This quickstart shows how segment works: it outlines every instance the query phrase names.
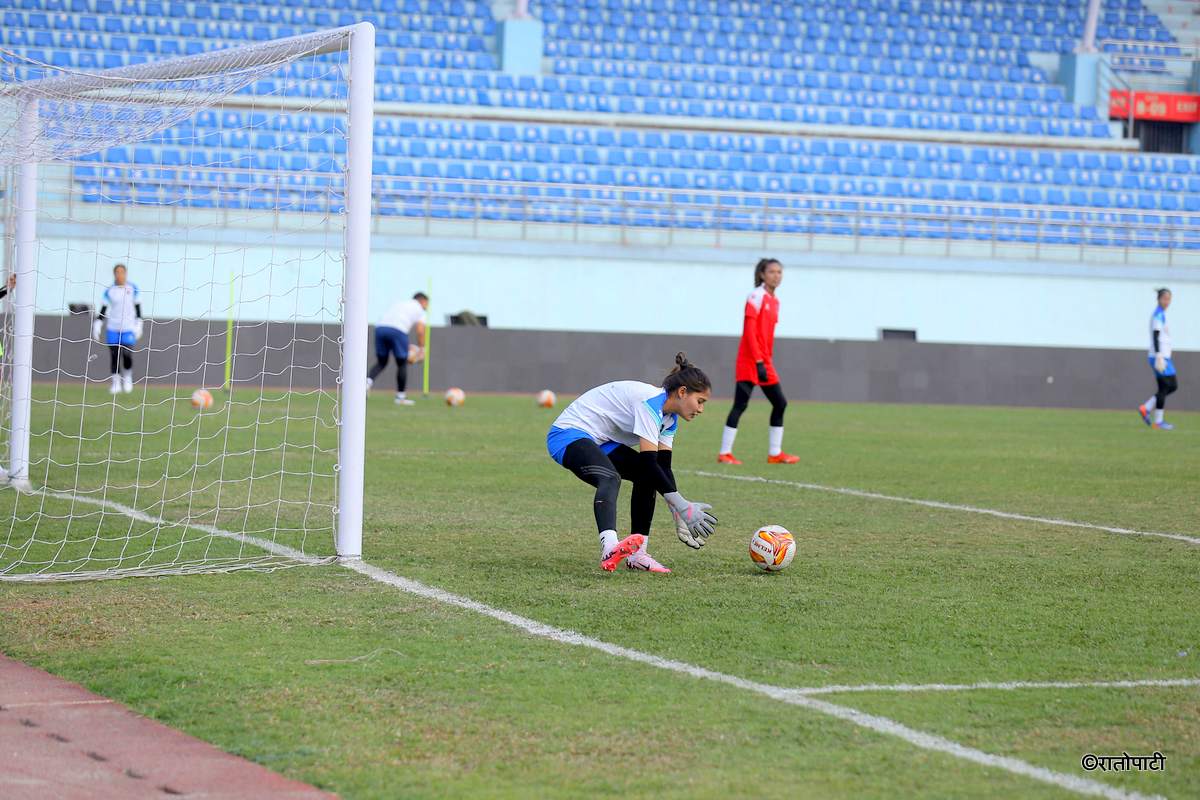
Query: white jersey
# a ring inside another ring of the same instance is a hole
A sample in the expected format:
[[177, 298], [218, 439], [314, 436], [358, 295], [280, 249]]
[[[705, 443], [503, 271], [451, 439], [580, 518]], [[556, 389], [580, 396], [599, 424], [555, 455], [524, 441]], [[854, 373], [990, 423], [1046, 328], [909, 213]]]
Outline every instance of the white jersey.
[[410, 300], [398, 302], [389, 307], [380, 320], [377, 327], [389, 327], [397, 329], [406, 334], [412, 329], [417, 322], [423, 320], [425, 312], [420, 303], [415, 298]]
[[140, 303], [140, 293], [136, 284], [127, 282], [122, 285], [112, 285], [106, 289], [102, 296], [102, 303], [108, 307], [106, 314], [107, 330], [115, 332], [133, 332], [137, 316], [136, 305]]
[[1150, 343], [1148, 354], [1152, 357], [1157, 354], [1154, 348], [1154, 331], [1159, 333], [1158, 341], [1159, 347], [1157, 352], [1162, 354], [1164, 358], [1172, 358], [1172, 348], [1169, 330], [1166, 322], [1164, 309], [1157, 305], [1150, 321]]
[[676, 414], [663, 414], [663, 406], [667, 397], [666, 391], [660, 387], [637, 381], [618, 381], [599, 386], [586, 392], [569, 405], [553, 424], [555, 428], [581, 430], [600, 446], [612, 442], [638, 448], [640, 439], [656, 442], [664, 448], [671, 448], [677, 428], [678, 418]]

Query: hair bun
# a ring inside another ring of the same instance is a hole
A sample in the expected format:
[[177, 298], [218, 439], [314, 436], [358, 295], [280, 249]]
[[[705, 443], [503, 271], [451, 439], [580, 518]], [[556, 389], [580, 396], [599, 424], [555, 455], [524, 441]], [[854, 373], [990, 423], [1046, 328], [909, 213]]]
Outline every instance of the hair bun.
[[686, 353], [681, 351], [677, 353], [675, 360], [676, 365], [681, 369], [686, 368], [690, 365], [686, 356]]

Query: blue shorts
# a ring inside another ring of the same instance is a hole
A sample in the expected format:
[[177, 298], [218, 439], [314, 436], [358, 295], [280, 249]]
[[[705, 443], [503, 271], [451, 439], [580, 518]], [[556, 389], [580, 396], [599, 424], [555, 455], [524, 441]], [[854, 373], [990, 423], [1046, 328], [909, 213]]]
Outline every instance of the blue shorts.
[[[562, 466], [565, 452], [573, 442], [585, 439], [591, 440], [590, 435], [578, 429], [551, 427], [547, 436], [547, 449], [552, 458]], [[608, 441], [597, 445], [606, 455], [612, 453], [621, 443], [613, 441]]]
[[[1176, 376], [1176, 370], [1172, 358], [1166, 358], [1166, 367], [1165, 371], [1161, 373], [1163, 377]], [[1155, 356], [1148, 356], [1148, 362], [1152, 369], [1154, 369]], [[1156, 371], [1155, 369], [1156, 374], [1160, 374]]]
[[398, 364], [407, 364], [409, 344], [408, 334], [393, 327], [383, 326], [375, 329], [375, 346], [377, 358], [381, 360], [386, 360], [389, 354], [393, 354]]
[[118, 332], [110, 329], [106, 331], [106, 343], [111, 346], [114, 345], [123, 345], [129, 347], [133, 347], [136, 343], [136, 339], [135, 335], [132, 331]]

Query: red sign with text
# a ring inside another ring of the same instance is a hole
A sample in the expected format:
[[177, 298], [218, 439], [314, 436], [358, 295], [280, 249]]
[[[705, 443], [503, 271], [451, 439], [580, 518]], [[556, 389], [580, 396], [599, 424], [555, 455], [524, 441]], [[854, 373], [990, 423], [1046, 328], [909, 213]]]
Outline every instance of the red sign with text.
[[1110, 99], [1110, 117], [1122, 119], [1129, 117], [1129, 96], [1133, 94], [1133, 115], [1136, 119], [1193, 123], [1200, 122], [1200, 95], [1192, 94], [1140, 92], [1128, 92], [1112, 89]]

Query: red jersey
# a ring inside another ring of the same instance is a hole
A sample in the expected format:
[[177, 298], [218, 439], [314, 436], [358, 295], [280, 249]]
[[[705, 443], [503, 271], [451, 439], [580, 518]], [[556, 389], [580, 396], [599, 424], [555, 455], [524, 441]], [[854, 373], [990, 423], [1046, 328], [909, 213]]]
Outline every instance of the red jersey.
[[[780, 382], [773, 365], [773, 349], [775, 328], [778, 321], [780, 307], [778, 298], [760, 285], [748, 296], [745, 307], [743, 332], [739, 346], [734, 379], [739, 382], [747, 381], [759, 385], [770, 385]], [[764, 384], [758, 380], [756, 364], [763, 360], [767, 373], [767, 380]]]

